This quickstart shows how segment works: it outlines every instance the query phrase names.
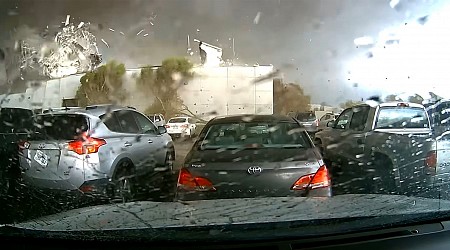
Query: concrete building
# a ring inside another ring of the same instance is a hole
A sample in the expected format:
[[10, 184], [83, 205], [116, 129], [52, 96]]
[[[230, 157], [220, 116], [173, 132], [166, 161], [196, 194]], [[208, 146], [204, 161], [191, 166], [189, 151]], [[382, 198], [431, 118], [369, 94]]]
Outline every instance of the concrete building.
[[[229, 66], [207, 67], [199, 66], [193, 68], [194, 78], [183, 84], [179, 90], [179, 94], [187, 108], [196, 115], [203, 116], [207, 119], [216, 115], [243, 114], [247, 113], [262, 114], [273, 114], [273, 78], [263, 78], [272, 72], [274, 66]], [[77, 74], [57, 79], [45, 81], [29, 82], [25, 92], [6, 95], [0, 95], [1, 107], [18, 107], [34, 109], [44, 109], [78, 105], [75, 96], [83, 74]], [[128, 69], [124, 77], [124, 88], [128, 94], [122, 105], [132, 106], [143, 111], [153, 102], [155, 98], [138, 90], [136, 84], [136, 76], [140, 73], [140, 69]]]

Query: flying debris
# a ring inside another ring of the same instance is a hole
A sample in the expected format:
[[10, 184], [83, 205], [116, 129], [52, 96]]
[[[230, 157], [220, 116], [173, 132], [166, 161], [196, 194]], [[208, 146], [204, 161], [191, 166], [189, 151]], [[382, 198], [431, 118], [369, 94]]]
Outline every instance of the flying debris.
[[199, 43], [199, 48], [202, 66], [218, 66], [223, 62], [222, 57], [222, 48], [206, 43], [197, 39], [194, 39], [194, 41]]
[[400, 0], [391, 0], [389, 4], [391, 8], [395, 8], [400, 2]]
[[[33, 44], [33, 47], [25, 40], [17, 41], [15, 46], [20, 54], [21, 69], [25, 71], [29, 68], [38, 69], [40, 74], [52, 78], [58, 78], [77, 73], [81, 73], [93, 70], [101, 63], [102, 57], [98, 50], [95, 36], [90, 32], [89, 23], [81, 22], [77, 25], [70, 23], [70, 15], [66, 15], [66, 25], [57, 29], [55, 37], [43, 37], [45, 40], [40, 44]], [[52, 35], [53, 31], [49, 32], [47, 27], [45, 32]]]
[[126, 35], [122, 32], [120, 32], [121, 35]]
[[138, 36], [145, 30], [143, 29], [141, 30], [137, 33], [137, 37]]
[[362, 36], [364, 37], [359, 37], [354, 39], [354, 44], [358, 46], [365, 46], [374, 44], [374, 39], [372, 37], [366, 36]]
[[142, 36], [145, 37], [146, 37], [150, 34], [147, 33]]
[[429, 17], [430, 16], [425, 16], [418, 18], [417, 21], [419, 24], [423, 25], [428, 21]]
[[261, 15], [262, 13], [261, 12], [257, 12], [257, 15], [255, 17], [253, 22], [254, 24], [258, 24], [260, 20]]
[[100, 40], [109, 48], [109, 44], [103, 39]]
[[65, 26], [68, 26], [70, 21], [70, 15], [67, 15], [66, 17]]
[[108, 29], [112, 32], [115, 32], [115, 30], [111, 28]]

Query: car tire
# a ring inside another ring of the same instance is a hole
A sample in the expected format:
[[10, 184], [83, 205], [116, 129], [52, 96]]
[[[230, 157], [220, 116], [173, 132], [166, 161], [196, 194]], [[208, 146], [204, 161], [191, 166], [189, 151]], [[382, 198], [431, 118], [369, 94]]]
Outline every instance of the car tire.
[[114, 186], [112, 199], [119, 200], [124, 203], [134, 200], [136, 196], [136, 180], [134, 168], [133, 164], [130, 161], [126, 160], [119, 163], [115, 174], [113, 178], [113, 186]]
[[374, 171], [373, 171], [373, 176], [369, 174], [367, 175], [373, 180], [367, 183], [372, 183], [371, 188], [372, 193], [381, 194], [393, 194], [397, 193], [397, 190], [395, 182], [395, 176], [393, 172], [393, 164], [391, 160], [386, 156], [381, 154], [377, 154], [374, 156], [373, 167]]

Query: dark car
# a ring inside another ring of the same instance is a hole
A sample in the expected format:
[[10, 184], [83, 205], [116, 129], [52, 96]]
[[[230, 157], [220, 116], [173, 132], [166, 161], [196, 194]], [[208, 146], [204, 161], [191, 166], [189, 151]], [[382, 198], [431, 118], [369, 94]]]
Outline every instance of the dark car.
[[308, 133], [313, 134], [317, 132], [318, 131], [319, 121], [315, 114], [315, 112], [311, 111], [307, 111], [309, 112], [301, 112], [295, 113], [293, 117], [303, 126], [305, 127]]
[[20, 177], [19, 159], [20, 147], [20, 143], [27, 140], [33, 131], [34, 123], [33, 115], [34, 115], [33, 111], [29, 109], [19, 108], [0, 108], [0, 159], [3, 159], [0, 163], [0, 188], [2, 194], [14, 192], [16, 182]]
[[329, 174], [318, 150], [313, 144], [305, 129], [294, 119], [286, 116], [262, 115], [240, 115], [215, 118], [208, 122], [185, 159], [184, 166], [180, 169], [178, 178], [176, 199], [181, 200], [215, 199], [278, 196], [330, 196], [331, 192]]

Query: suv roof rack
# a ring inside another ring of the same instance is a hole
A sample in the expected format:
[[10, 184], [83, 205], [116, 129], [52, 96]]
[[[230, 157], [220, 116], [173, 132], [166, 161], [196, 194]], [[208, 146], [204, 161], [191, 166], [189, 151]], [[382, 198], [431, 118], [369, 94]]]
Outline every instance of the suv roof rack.
[[55, 111], [67, 111], [73, 109], [78, 109], [81, 107], [57, 107], [59, 108], [54, 108], [42, 109], [42, 113], [44, 114], [49, 113]]

